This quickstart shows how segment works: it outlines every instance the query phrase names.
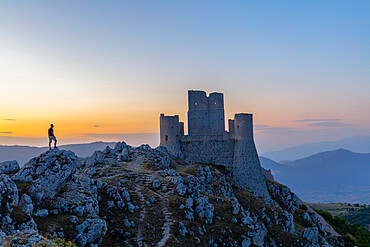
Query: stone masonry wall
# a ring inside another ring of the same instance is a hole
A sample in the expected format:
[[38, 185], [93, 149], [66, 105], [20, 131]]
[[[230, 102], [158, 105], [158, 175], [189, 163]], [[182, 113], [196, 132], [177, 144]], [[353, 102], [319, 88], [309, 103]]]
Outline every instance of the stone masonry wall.
[[216, 136], [210, 137], [203, 136], [195, 137], [188, 136], [184, 136], [180, 142], [180, 147], [186, 161], [190, 163], [199, 163], [210, 164], [223, 165], [231, 168], [233, 161], [234, 149], [235, 141], [229, 138], [221, 136], [221, 137]]
[[257, 195], [263, 197], [267, 202], [271, 201], [269, 193], [267, 189], [266, 182], [265, 178], [262, 171], [254, 141], [235, 141], [234, 158], [232, 170], [234, 179], [241, 185], [246, 188], [248, 188], [252, 191]]

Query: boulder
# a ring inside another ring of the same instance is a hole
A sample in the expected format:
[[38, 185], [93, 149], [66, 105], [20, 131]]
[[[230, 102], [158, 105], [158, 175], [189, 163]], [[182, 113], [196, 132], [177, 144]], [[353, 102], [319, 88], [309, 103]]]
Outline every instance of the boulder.
[[7, 161], [3, 162], [0, 163], [0, 174], [12, 174], [18, 172], [20, 168], [18, 162], [15, 160], [11, 161]]
[[182, 196], [186, 194], [187, 188], [185, 184], [181, 183], [179, 183], [176, 187], [177, 192]]
[[28, 214], [32, 214], [33, 212], [33, 208], [34, 208], [31, 197], [26, 194], [23, 194], [21, 197], [19, 204], [20, 209], [25, 213]]
[[16, 185], [7, 175], [1, 173], [0, 178], [0, 207], [4, 207], [9, 208], [10, 206], [14, 206], [18, 205], [19, 199], [18, 193], [18, 189]]
[[76, 243], [80, 245], [80, 246], [84, 246], [88, 244], [95, 244], [99, 245], [101, 242], [107, 230], [107, 225], [105, 221], [101, 219], [88, 219], [81, 224], [75, 227], [77, 228], [78, 234], [76, 237]]
[[161, 182], [158, 180], [154, 180], [152, 186], [155, 190], [156, 189], [160, 187], [161, 186]]
[[48, 210], [46, 209], [38, 209], [34, 214], [34, 216], [44, 218], [48, 216], [49, 214]]

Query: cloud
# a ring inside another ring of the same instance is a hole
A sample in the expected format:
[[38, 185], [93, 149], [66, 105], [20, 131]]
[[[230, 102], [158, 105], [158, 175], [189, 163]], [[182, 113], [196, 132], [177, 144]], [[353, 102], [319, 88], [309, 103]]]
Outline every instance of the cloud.
[[15, 121], [17, 119], [4, 119], [2, 120], [9, 121]]
[[95, 125], [92, 127], [96, 127], [96, 128], [101, 126], [99, 125]]
[[254, 125], [254, 128], [257, 130], [263, 130], [271, 126], [269, 125], [259, 124], [255, 124], [257, 125]]
[[340, 121], [343, 119], [303, 119], [301, 120], [295, 120], [298, 122], [329, 122], [336, 121]]
[[310, 126], [327, 127], [349, 127], [353, 125], [349, 124], [340, 122], [328, 121], [326, 122], [320, 122], [307, 124]]
[[0, 134], [12, 134], [14, 132], [0, 132]]

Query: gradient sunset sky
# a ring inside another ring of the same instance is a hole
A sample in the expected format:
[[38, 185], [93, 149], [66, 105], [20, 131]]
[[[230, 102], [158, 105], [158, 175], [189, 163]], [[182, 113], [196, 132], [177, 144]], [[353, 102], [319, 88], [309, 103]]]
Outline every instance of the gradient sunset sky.
[[225, 94], [226, 118], [232, 118], [235, 112], [250, 112], [254, 114], [257, 147], [263, 152], [309, 142], [335, 140], [346, 136], [370, 135], [370, 1], [0, 1], [0, 145], [24, 144], [42, 146], [47, 145], [46, 135], [50, 123], [54, 123], [56, 134], [61, 144], [97, 141], [126, 140], [133, 145], [146, 141], [154, 146], [158, 144], [157, 134], [159, 130], [159, 113], [179, 114], [181, 120], [186, 122], [187, 89], [200, 89], [209, 92], [217, 91]]

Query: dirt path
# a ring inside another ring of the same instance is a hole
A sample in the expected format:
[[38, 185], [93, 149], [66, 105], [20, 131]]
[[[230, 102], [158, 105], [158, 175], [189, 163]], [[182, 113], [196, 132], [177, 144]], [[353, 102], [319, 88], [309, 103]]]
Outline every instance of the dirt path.
[[172, 219], [171, 214], [168, 210], [169, 202], [168, 198], [156, 192], [154, 193], [159, 196], [161, 198], [162, 204], [162, 210], [165, 217], [165, 222], [162, 228], [163, 232], [163, 236], [161, 240], [158, 242], [157, 246], [160, 247], [164, 246], [167, 241], [170, 237], [170, 230], [172, 223]]
[[[139, 155], [136, 160], [129, 165], [126, 165], [125, 168], [134, 172], [139, 173], [135, 180], [135, 191], [139, 197], [140, 203], [140, 207], [141, 209], [139, 219], [136, 238], [139, 247], [144, 245], [142, 232], [147, 208], [146, 209], [146, 204], [144, 195], [143, 195], [141, 186], [150, 186], [151, 179], [152, 181], [156, 175], [156, 172], [151, 171], [151, 172], [147, 171], [143, 172], [142, 164], [143, 160]], [[162, 227], [163, 232], [162, 234], [162, 238], [157, 244], [158, 247], [163, 247], [166, 243], [170, 237], [170, 229], [173, 222], [171, 215], [169, 211], [169, 201], [167, 197], [157, 192], [153, 191], [160, 199], [162, 206], [162, 211], [165, 218], [165, 221]]]
[[141, 206], [140, 204], [141, 209], [138, 226], [137, 237], [136, 236], [137, 240], [138, 246], [143, 246], [142, 240], [143, 240], [142, 232], [142, 228], [146, 212], [145, 199], [142, 193], [142, 191], [140, 186], [137, 182], [135, 187], [138, 197], [139, 195], [140, 201]]

